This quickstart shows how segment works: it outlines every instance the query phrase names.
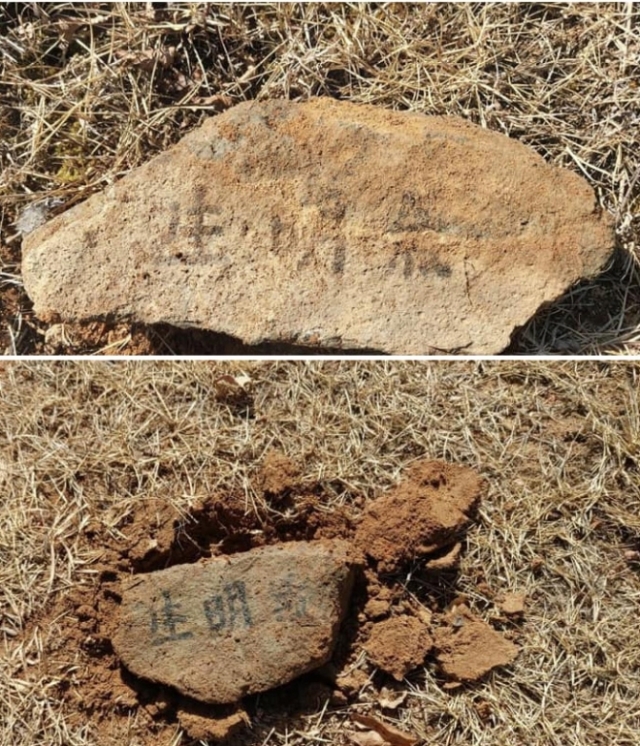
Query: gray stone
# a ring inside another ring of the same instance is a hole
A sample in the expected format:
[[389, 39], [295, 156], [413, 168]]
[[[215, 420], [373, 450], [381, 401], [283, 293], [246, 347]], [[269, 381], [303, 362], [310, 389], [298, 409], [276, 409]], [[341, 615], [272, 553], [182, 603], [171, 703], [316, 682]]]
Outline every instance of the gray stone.
[[111, 315], [149, 323], [162, 322], [225, 332], [252, 344], [268, 341], [413, 354], [452, 351], [494, 354], [506, 348], [513, 330], [578, 280], [599, 273], [615, 246], [612, 219], [599, 210], [593, 190], [578, 174], [551, 166], [525, 145], [455, 118], [434, 117], [324, 99], [301, 103], [282, 101], [248, 102], [210, 119], [172, 148], [106, 189], [24, 237], [22, 279], [38, 316], [77, 319]]
[[136, 675], [174, 687], [184, 694], [208, 703], [232, 703], [249, 694], [260, 692], [285, 683], [323, 664], [331, 657], [342, 619], [347, 609], [353, 578], [348, 542], [336, 541], [295, 542], [255, 549], [249, 552], [182, 565], [135, 577], [124, 591], [117, 632], [112, 641], [116, 652], [124, 665]]

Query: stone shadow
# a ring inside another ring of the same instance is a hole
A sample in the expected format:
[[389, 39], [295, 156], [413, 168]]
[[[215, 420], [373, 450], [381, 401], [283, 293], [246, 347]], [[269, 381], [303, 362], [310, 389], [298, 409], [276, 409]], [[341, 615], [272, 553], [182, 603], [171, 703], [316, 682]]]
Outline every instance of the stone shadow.
[[386, 355], [376, 349], [346, 349], [335, 347], [317, 347], [281, 342], [266, 342], [255, 345], [244, 344], [239, 338], [224, 333], [192, 328], [182, 328], [165, 324], [148, 325], [144, 330], [152, 345], [156, 354], [196, 356], [213, 355], [226, 355], [236, 357], [261, 355], [290, 356], [294, 355], [313, 357], [339, 355], [355, 356], [362, 355]]
[[608, 265], [602, 273], [593, 279], [579, 282], [557, 300], [543, 307], [524, 325], [516, 328], [512, 335], [510, 344], [502, 353], [512, 355], [541, 354], [569, 355], [582, 354], [600, 354], [618, 350], [625, 344], [636, 340], [640, 343], [640, 261], [629, 252], [619, 247], [614, 252]]

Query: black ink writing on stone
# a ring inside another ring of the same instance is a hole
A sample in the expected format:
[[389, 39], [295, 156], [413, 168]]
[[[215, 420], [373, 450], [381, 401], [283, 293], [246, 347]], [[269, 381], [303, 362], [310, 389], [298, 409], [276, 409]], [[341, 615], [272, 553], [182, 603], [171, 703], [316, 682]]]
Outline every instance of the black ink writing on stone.
[[346, 257], [346, 247], [343, 245], [339, 245], [334, 248], [334, 253], [332, 267], [334, 274], [342, 275], [344, 273]]
[[419, 268], [420, 274], [425, 277], [433, 273], [439, 278], [446, 279], [452, 275], [452, 270], [450, 265], [444, 263], [435, 259], [424, 263], [420, 263]]
[[415, 195], [408, 193], [403, 193], [402, 202], [396, 219], [390, 227], [391, 231], [419, 231], [432, 228], [432, 221], [429, 212], [420, 205]]
[[169, 213], [168, 236], [170, 240], [176, 237], [180, 223], [179, 209], [180, 209], [179, 203], [175, 202], [171, 202], [169, 205]]
[[245, 626], [252, 626], [252, 620], [246, 597], [246, 590], [244, 582], [240, 581], [236, 581], [225, 586], [225, 593], [227, 600], [229, 611], [229, 624], [233, 627], [235, 623], [237, 616], [241, 615], [244, 622]]
[[[437, 257], [419, 261], [417, 269], [421, 276], [426, 277], [434, 275], [441, 279], [448, 279], [452, 274], [452, 269], [450, 265], [441, 261]], [[404, 278], [408, 280], [413, 277], [416, 268], [416, 264], [413, 253], [409, 250], [405, 250], [404, 252], [395, 254], [389, 263], [388, 267], [395, 270], [398, 262], [398, 257], [402, 256]]]
[[408, 252], [404, 254], [404, 264], [403, 275], [405, 279], [411, 279], [413, 274], [414, 264], [413, 255]]
[[210, 630], [217, 632], [221, 631], [226, 625], [226, 614], [224, 606], [224, 598], [220, 595], [215, 595], [203, 601], [204, 611]]
[[151, 614], [150, 628], [153, 637], [152, 642], [153, 645], [160, 645], [170, 641], [176, 641], [193, 637], [193, 633], [190, 630], [178, 631], [178, 626], [186, 622], [186, 617], [176, 612], [180, 609], [180, 604], [173, 601], [169, 591], [162, 591], [163, 604], [160, 613], [152, 609]]
[[406, 250], [401, 253], [397, 252], [388, 264], [389, 268], [395, 270], [397, 265], [398, 256], [402, 256], [403, 268], [403, 277], [406, 279], [411, 279], [414, 271], [414, 259], [410, 250]]
[[271, 233], [271, 240], [273, 245], [275, 246], [279, 245], [280, 241], [280, 235], [282, 231], [283, 225], [281, 220], [279, 216], [274, 216], [271, 221], [270, 225]]
[[[399, 209], [397, 217], [391, 225], [389, 229], [393, 232], [421, 232], [426, 230], [438, 232], [447, 232], [450, 227], [449, 223], [444, 219], [421, 205], [415, 194], [405, 193], [402, 198], [402, 203]], [[430, 201], [423, 196], [423, 200], [427, 205]]]
[[[177, 201], [170, 202], [168, 207], [169, 217], [167, 235], [169, 242], [180, 241], [185, 250], [190, 246], [191, 250], [187, 253], [200, 252], [203, 247], [203, 237], [218, 237], [224, 234], [224, 227], [218, 223], [209, 222], [211, 218], [219, 215], [220, 211], [217, 207], [210, 207], [204, 204], [206, 189], [201, 184], [194, 190], [193, 205], [183, 210]], [[191, 262], [187, 260], [187, 263], [200, 263], [198, 262]]]
[[294, 582], [291, 578], [286, 578], [274, 594], [276, 605], [274, 612], [275, 617], [278, 621], [282, 621], [286, 618], [302, 619], [307, 616], [308, 612], [307, 606], [308, 596], [305, 588], [299, 583]]
[[225, 628], [235, 628], [239, 622], [248, 627], [254, 626], [247, 600], [245, 583], [241, 581], [235, 581], [225, 585], [221, 594], [213, 594], [203, 601], [204, 613], [211, 631], [218, 632]]
[[298, 271], [302, 269], [311, 265], [313, 257], [313, 252], [309, 251], [305, 251], [301, 256], [297, 262], [296, 268]]
[[86, 230], [83, 237], [86, 247], [91, 249], [96, 247], [98, 242], [98, 233], [94, 230]]

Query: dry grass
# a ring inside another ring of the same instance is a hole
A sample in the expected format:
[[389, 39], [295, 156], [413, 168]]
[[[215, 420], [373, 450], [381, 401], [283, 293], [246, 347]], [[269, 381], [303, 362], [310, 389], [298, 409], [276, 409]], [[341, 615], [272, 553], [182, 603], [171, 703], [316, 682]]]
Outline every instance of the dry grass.
[[[477, 614], [497, 625], [495, 607], [478, 584], [482, 579], [496, 591], [526, 591], [529, 605], [518, 637], [523, 650], [513, 667], [495, 672], [487, 681], [453, 694], [441, 690], [431, 667], [410, 677], [407, 702], [396, 715], [403, 728], [437, 744], [633, 746], [640, 726], [640, 646], [636, 621], [640, 588], [639, 565], [624, 554], [640, 550], [640, 453], [639, 364], [630, 362], [358, 362], [110, 363], [6, 363], [0, 379], [0, 404], [3, 414], [0, 441], [0, 626], [4, 640], [0, 666], [0, 743], [7, 746], [37, 743], [103, 746], [96, 721], [79, 720], [52, 694], [57, 681], [71, 675], [72, 668], [43, 676], [37, 664], [56, 628], [24, 625], [45, 606], [79, 584], [92, 582], [94, 561], [81, 536], [85, 525], [98, 522], [119, 542], [121, 520], [139, 500], [170, 500], [182, 510], [226, 484], [245, 490], [247, 511], [262, 497], [252, 484], [264, 451], [275, 446], [302, 463], [305, 476], [324, 484], [327, 503], [352, 505], [359, 494], [369, 499], [397, 480], [403, 467], [423, 454], [473, 465], [489, 480], [479, 522], [468, 535], [458, 585]], [[274, 717], [268, 745], [347, 744], [348, 710], [317, 709], [292, 729]], [[252, 415], [225, 402], [214, 382], [223, 372], [251, 376]], [[476, 707], [487, 702], [491, 717], [483, 722]], [[136, 738], [123, 734], [119, 744], [134, 746]], [[176, 725], [172, 743], [186, 745]]]
[[640, 89], [640, 11], [634, 3], [481, 3], [467, 4], [351, 3], [245, 4], [143, 3], [5, 3], [0, 11], [0, 95], [5, 103], [0, 111], [2, 176], [0, 180], [3, 345], [10, 352], [92, 352], [110, 345], [124, 352], [169, 351], [152, 332], [119, 330], [113, 335], [79, 326], [45, 335], [49, 328], [33, 318], [20, 279], [20, 245], [16, 222], [25, 207], [43, 199], [61, 200], [54, 210], [72, 205], [142, 163], [210, 115], [245, 99], [322, 95], [433, 114], [456, 114], [529, 144], [549, 161], [581, 173], [593, 186], [602, 204], [616, 216], [618, 235], [626, 256], [602, 280], [574, 289], [559, 304], [523, 331], [514, 344], [516, 352], [637, 352], [640, 339], [640, 281], [637, 269], [640, 216]]

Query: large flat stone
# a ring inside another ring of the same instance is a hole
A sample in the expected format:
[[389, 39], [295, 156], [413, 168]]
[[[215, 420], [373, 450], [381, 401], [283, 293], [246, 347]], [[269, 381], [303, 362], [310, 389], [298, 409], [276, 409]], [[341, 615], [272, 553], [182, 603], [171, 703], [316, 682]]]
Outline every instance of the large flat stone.
[[174, 687], [184, 694], [208, 703], [231, 703], [249, 694], [263, 691], [285, 683], [323, 664], [331, 657], [341, 621], [348, 605], [353, 576], [348, 557], [349, 543], [337, 540], [308, 543], [296, 542], [256, 549], [245, 553], [178, 566], [134, 578], [124, 592], [118, 629], [113, 641], [114, 648], [124, 665], [136, 675]]
[[109, 315], [221, 331], [251, 343], [273, 341], [410, 354], [458, 350], [468, 353], [497, 353], [508, 345], [512, 331], [581, 278], [593, 276], [604, 266], [614, 246], [613, 221], [599, 210], [592, 188], [577, 174], [551, 166], [525, 145], [458, 119], [397, 112], [327, 99], [300, 103], [277, 101], [243, 103], [203, 124], [174, 147], [25, 237], [22, 278], [38, 315], [77, 319]]

